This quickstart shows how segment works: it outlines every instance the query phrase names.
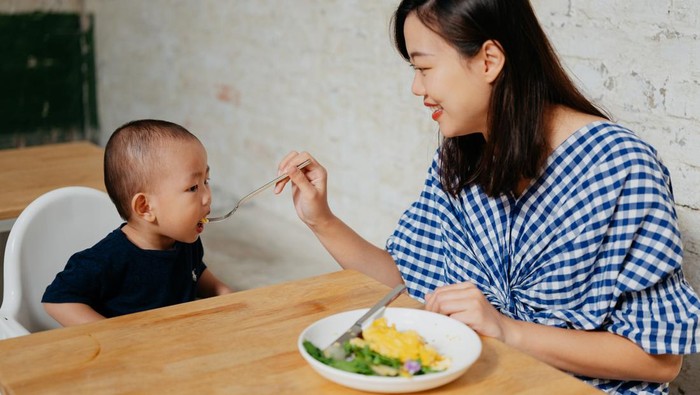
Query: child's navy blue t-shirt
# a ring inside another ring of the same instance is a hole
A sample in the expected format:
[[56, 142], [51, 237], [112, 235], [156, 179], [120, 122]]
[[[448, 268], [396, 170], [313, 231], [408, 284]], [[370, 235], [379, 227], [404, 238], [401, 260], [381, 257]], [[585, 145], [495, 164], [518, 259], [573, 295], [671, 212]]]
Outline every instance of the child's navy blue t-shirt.
[[69, 260], [64, 270], [58, 273], [43, 295], [42, 302], [51, 303], [81, 303], [86, 304], [105, 317], [112, 317], [187, 302], [195, 299], [197, 282], [206, 267], [202, 260], [203, 256], [203, 247], [200, 239], [191, 244], [176, 242], [173, 249], [164, 251], [158, 250], [144, 250], [131, 243], [121, 229], [122, 225], [93, 246], [73, 255]]

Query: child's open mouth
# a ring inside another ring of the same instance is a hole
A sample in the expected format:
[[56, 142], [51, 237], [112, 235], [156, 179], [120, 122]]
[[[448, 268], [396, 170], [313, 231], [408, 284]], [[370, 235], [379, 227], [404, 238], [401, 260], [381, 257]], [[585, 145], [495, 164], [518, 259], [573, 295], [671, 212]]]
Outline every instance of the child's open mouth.
[[202, 232], [204, 228], [204, 224], [209, 222], [208, 218], [204, 217], [197, 223], [197, 230], [198, 232]]

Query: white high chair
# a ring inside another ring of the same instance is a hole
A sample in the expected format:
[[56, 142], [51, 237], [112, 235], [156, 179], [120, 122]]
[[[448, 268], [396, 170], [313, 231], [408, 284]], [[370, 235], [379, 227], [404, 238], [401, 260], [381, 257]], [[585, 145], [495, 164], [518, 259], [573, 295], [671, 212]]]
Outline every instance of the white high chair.
[[33, 332], [59, 327], [58, 323], [45, 312], [41, 304], [41, 298], [46, 288], [53, 280], [56, 274], [63, 269], [69, 258], [73, 253], [89, 248], [119, 226], [122, 221], [107, 194], [101, 191], [87, 187], [71, 186], [50, 191], [39, 197], [27, 206], [17, 219], [9, 233], [4, 256], [4, 279], [2, 304], [0, 308], [0, 340], [23, 335]]

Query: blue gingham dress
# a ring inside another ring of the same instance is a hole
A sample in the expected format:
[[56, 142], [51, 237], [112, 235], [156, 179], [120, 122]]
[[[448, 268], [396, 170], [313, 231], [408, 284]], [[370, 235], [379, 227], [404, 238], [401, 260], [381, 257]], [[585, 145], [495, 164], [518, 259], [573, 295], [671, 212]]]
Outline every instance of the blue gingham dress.
[[[521, 320], [565, 328], [608, 331], [628, 338], [651, 354], [686, 354], [700, 351], [700, 300], [682, 274], [682, 247], [668, 171], [658, 158], [656, 151], [627, 129], [607, 122], [596, 122], [579, 129], [551, 154], [540, 177], [534, 180], [518, 198], [510, 194], [489, 198], [479, 186], [471, 185], [455, 199], [444, 192], [439, 181], [437, 154], [434, 159], [420, 197], [402, 216], [386, 247], [396, 262], [412, 297], [424, 302], [424, 295], [443, 285], [469, 281], [477, 284], [488, 300], [503, 314]], [[611, 393], [659, 394], [668, 392], [668, 384], [629, 382], [583, 378], [590, 383]]]

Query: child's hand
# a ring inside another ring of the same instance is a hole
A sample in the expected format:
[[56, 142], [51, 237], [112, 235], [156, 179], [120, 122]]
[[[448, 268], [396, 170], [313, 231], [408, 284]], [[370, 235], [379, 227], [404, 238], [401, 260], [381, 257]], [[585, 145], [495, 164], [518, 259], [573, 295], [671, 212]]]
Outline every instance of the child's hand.
[[433, 294], [426, 294], [425, 310], [431, 311], [443, 314], [465, 323], [481, 335], [493, 337], [505, 342], [507, 325], [510, 319], [499, 312], [491, 305], [477, 286], [470, 282], [453, 284], [437, 288]]
[[197, 284], [197, 296], [201, 298], [205, 298], [227, 294], [233, 292], [233, 290], [215, 276], [212, 271], [207, 268], [202, 273]]

